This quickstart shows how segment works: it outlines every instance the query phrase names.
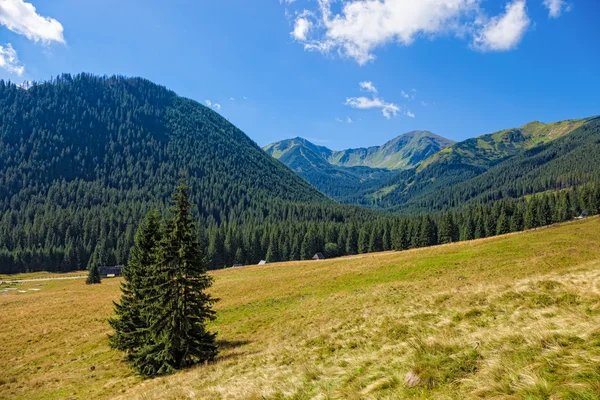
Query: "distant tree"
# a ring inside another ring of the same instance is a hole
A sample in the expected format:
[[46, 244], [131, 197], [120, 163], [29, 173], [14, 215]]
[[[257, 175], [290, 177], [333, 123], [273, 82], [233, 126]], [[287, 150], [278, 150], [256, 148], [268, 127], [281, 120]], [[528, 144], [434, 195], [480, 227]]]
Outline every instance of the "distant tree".
[[319, 244], [315, 227], [311, 226], [308, 230], [306, 234], [302, 243], [301, 251], [301, 255], [303, 260], [309, 260], [313, 257], [316, 252], [320, 251]]
[[453, 218], [451, 213], [444, 213], [441, 218], [439, 226], [439, 233], [438, 231], [439, 243], [442, 244], [451, 243], [458, 239], [455, 238], [455, 230], [456, 230]]
[[370, 237], [370, 233], [364, 225], [360, 230], [359, 232], [358, 239], [358, 253], [361, 254], [367, 253], [369, 250]]
[[323, 251], [326, 258], [334, 258], [340, 256], [338, 248], [337, 243], [331, 243], [331, 242], [325, 244], [324, 251]]
[[524, 229], [531, 229], [537, 227], [538, 218], [537, 217], [537, 202], [534, 197], [527, 203], [527, 208], [524, 219]]
[[358, 253], [358, 241], [359, 237], [358, 232], [355, 226], [351, 224], [348, 230], [348, 234], [346, 242], [346, 254], [353, 255]]
[[433, 220], [428, 216], [424, 217], [421, 225], [421, 229], [419, 241], [419, 246], [422, 247], [432, 246], [437, 244], [437, 229]]
[[509, 220], [505, 212], [503, 211], [502, 211], [497, 222], [497, 226], [496, 233], [498, 235], [502, 235], [510, 232], [510, 229]]
[[88, 274], [88, 276], [86, 280], [86, 284], [100, 284], [101, 282], [100, 269], [97, 263], [94, 263], [90, 268]]

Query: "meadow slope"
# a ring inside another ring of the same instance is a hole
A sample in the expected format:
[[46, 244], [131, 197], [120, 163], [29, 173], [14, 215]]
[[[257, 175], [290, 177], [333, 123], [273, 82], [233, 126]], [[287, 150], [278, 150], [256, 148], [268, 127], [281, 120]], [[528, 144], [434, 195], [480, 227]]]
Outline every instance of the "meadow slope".
[[89, 288], [79, 279], [23, 283], [0, 297], [1, 320], [0, 329], [0, 398], [40, 399], [93, 398], [152, 399], [393, 399], [404, 398], [467, 399], [471, 398], [600, 399], [600, 217], [532, 231], [481, 240], [415, 250], [364, 255], [317, 262], [294, 262], [215, 271], [213, 293], [222, 300], [217, 304], [218, 318], [211, 328], [218, 331], [223, 350], [218, 361], [166, 377], [144, 381], [132, 374], [118, 352], [108, 349], [107, 340], [110, 329], [106, 321], [112, 313], [112, 301], [119, 298], [119, 280], [113, 279]]

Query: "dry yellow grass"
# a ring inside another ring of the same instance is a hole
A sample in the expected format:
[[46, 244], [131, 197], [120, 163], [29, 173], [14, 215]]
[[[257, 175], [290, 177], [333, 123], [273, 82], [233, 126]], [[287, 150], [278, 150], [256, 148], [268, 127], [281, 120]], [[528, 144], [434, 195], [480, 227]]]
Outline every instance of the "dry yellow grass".
[[218, 319], [211, 328], [218, 330], [223, 349], [217, 363], [190, 369], [167, 377], [143, 381], [132, 374], [118, 352], [108, 349], [106, 337], [111, 332], [105, 320], [112, 314], [112, 301], [119, 297], [118, 280], [104, 280], [102, 285], [86, 286], [82, 280], [71, 280], [24, 283], [19, 288], [40, 288], [37, 292], [1, 294], [0, 398], [35, 399], [96, 398], [151, 399], [389, 399], [408, 398], [463, 399], [467, 398], [600, 399], [600, 219], [596, 218], [520, 234], [399, 253], [383, 253], [316, 262], [289, 263], [216, 271], [213, 293], [222, 300], [217, 305]]

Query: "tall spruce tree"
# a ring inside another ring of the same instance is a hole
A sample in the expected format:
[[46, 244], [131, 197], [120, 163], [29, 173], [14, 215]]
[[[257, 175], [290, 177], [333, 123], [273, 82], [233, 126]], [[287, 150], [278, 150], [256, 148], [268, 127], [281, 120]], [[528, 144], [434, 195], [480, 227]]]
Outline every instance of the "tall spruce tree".
[[146, 217], [138, 229], [128, 265], [123, 270], [123, 281], [121, 285], [122, 295], [119, 303], [115, 303], [115, 317], [108, 321], [115, 331], [114, 335], [109, 338], [111, 347], [124, 351], [130, 356], [138, 351], [144, 344], [146, 331], [148, 326], [142, 312], [144, 302], [148, 301], [143, 295], [149, 291], [146, 287], [149, 277], [154, 273], [153, 268], [157, 246], [160, 241], [160, 217], [157, 211], [151, 211]]
[[212, 285], [212, 279], [206, 272], [208, 264], [206, 250], [200, 247], [196, 229], [190, 213], [191, 205], [189, 201], [186, 183], [183, 179], [173, 197], [172, 219], [166, 221], [163, 227], [162, 237], [157, 248], [152, 277], [148, 280], [151, 286], [149, 299], [144, 306], [143, 313], [148, 323], [147, 335], [144, 345], [134, 356], [134, 365], [143, 376], [154, 376], [173, 372], [178, 369], [202, 362], [213, 360], [217, 354], [216, 334], [208, 331], [206, 327], [207, 322], [216, 318], [212, 306], [216, 300], [205, 291]]

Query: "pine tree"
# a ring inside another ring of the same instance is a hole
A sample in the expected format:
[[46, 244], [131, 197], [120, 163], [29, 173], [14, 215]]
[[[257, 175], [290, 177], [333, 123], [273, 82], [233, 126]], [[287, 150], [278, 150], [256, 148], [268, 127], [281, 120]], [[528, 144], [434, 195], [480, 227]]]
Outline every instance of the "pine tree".
[[217, 353], [216, 334], [208, 332], [206, 328], [207, 321], [214, 320], [215, 316], [212, 306], [215, 301], [206, 291], [212, 285], [212, 278], [206, 273], [207, 265], [207, 255], [205, 249], [199, 246], [196, 227], [191, 217], [186, 183], [182, 181], [173, 197], [172, 218], [164, 223], [162, 235], [156, 253], [153, 275], [149, 281], [151, 285], [149, 300], [144, 306], [143, 313], [148, 322], [148, 333], [143, 347], [134, 356], [134, 364], [141, 374], [147, 376], [154, 376], [173, 372], [178, 369], [202, 362], [213, 360]]
[[114, 335], [110, 337], [110, 343], [112, 347], [126, 352], [130, 355], [138, 351], [144, 343], [145, 331], [148, 327], [145, 319], [142, 314], [144, 299], [145, 286], [148, 276], [154, 273], [152, 269], [154, 262], [156, 248], [160, 240], [160, 218], [157, 210], [147, 214], [146, 218], [140, 226], [135, 236], [135, 243], [132, 249], [129, 263], [123, 270], [123, 281], [121, 285], [122, 295], [119, 303], [115, 303], [115, 317], [108, 321], [115, 331]]
[[432, 219], [428, 216], [423, 218], [419, 240], [419, 246], [422, 247], [432, 246], [437, 244], [436, 229], [437, 229]]
[[100, 270], [98, 264], [99, 263], [93, 263], [89, 270], [87, 279], [86, 280], [86, 284], [100, 284], [101, 282]]
[[316, 253], [320, 250], [317, 236], [317, 232], [314, 226], [311, 225], [306, 234], [302, 243], [301, 252], [301, 256], [303, 260], [310, 260], [314, 255]]
[[510, 231], [509, 219], [504, 211], [502, 211], [497, 222], [496, 235], [501, 235], [509, 233]]
[[363, 254], [368, 252], [369, 250], [370, 235], [366, 227], [364, 226], [360, 229], [358, 237], [358, 246], [357, 250], [359, 254]]
[[346, 254], [351, 255], [357, 254], [358, 252], [358, 233], [356, 228], [353, 224], [349, 226], [348, 234], [346, 244]]
[[451, 243], [455, 240], [455, 227], [453, 219], [452, 214], [448, 213], [444, 213], [441, 218], [439, 226], [439, 231], [438, 235], [440, 244], [444, 244]]
[[537, 227], [537, 220], [538, 222], [537, 213], [537, 202], [534, 197], [528, 202], [527, 209], [524, 219], [524, 228], [527, 229], [531, 229]]

